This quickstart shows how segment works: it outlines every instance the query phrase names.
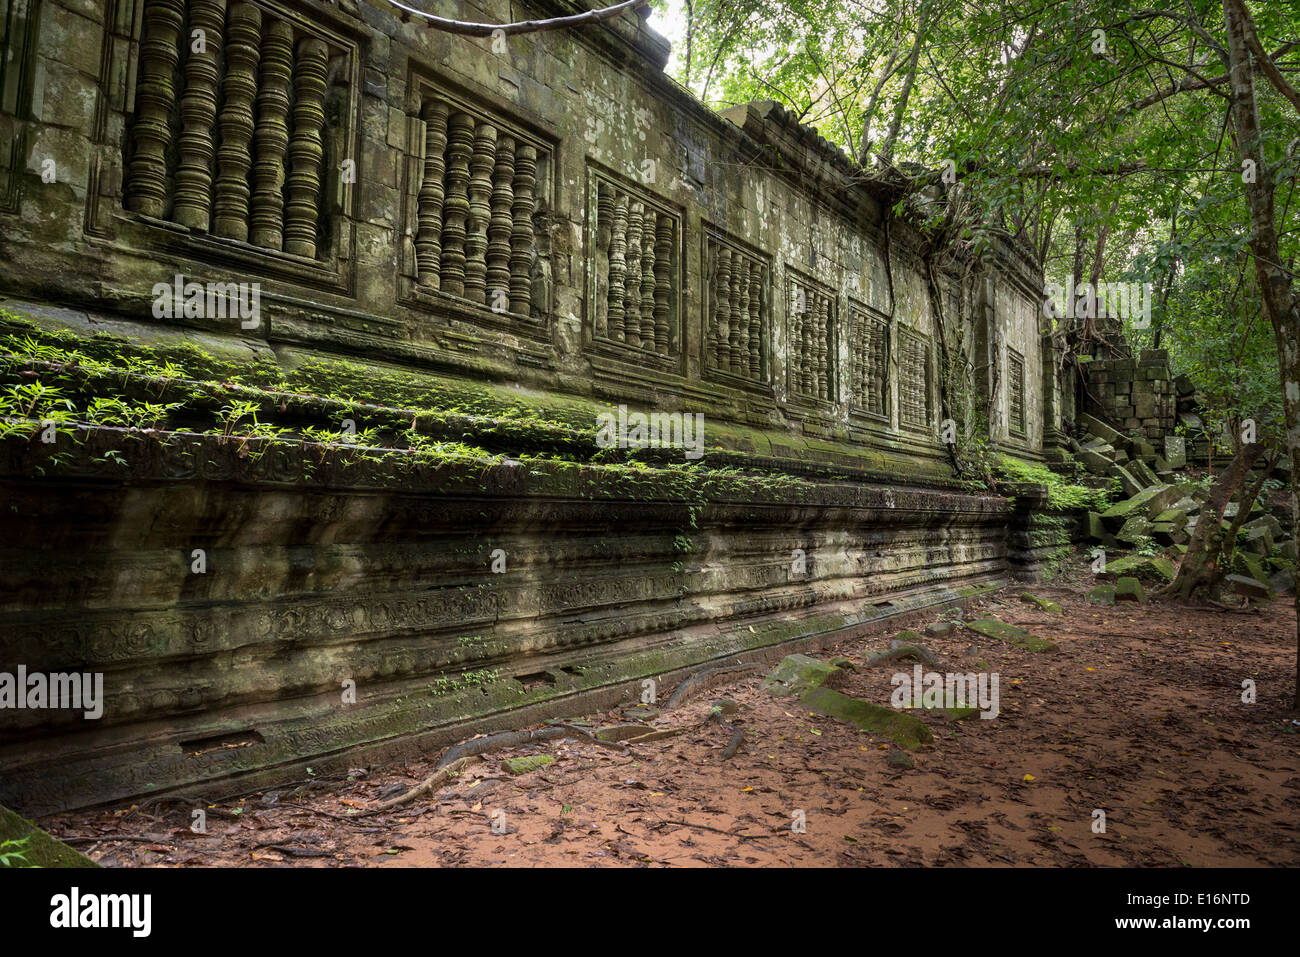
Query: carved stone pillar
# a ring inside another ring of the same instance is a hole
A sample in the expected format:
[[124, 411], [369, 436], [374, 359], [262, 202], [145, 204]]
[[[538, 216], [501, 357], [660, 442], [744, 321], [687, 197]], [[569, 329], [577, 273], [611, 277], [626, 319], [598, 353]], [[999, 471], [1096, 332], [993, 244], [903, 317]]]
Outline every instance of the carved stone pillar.
[[128, 168], [125, 204], [127, 208], [154, 217], [163, 217], [166, 208], [167, 188], [166, 151], [171, 141], [170, 115], [175, 97], [173, 74], [179, 60], [179, 36], [183, 21], [183, 0], [150, 0], [145, 9], [139, 63], [139, 79], [136, 97], [136, 121], [133, 128], [133, 154]]
[[444, 193], [445, 153], [447, 142], [448, 105], [444, 102], [436, 101], [425, 105], [423, 111], [425, 126], [425, 153], [422, 178], [417, 200], [417, 233], [415, 244], [417, 263], [417, 280], [420, 284], [435, 290], [440, 288], [441, 241]]
[[480, 121], [476, 126], [470, 163], [470, 179], [468, 185], [468, 212], [466, 242], [465, 297], [476, 303], [486, 302], [486, 257], [488, 242], [488, 228], [491, 215], [492, 180], [497, 142], [497, 131], [493, 126]]
[[495, 311], [503, 311], [509, 308], [511, 235], [513, 227], [513, 189], [516, 142], [512, 136], [499, 136], [496, 145], [495, 165], [492, 176], [491, 214], [488, 229], [486, 289], [487, 301]]
[[293, 32], [289, 24], [282, 20], [264, 20], [261, 51], [261, 68], [257, 102], [257, 117], [254, 136], [255, 156], [253, 171], [253, 188], [249, 218], [250, 240], [254, 245], [277, 250], [282, 249], [284, 208], [283, 194], [285, 157], [288, 144], [288, 118], [293, 55]]
[[257, 72], [260, 56], [259, 43], [262, 24], [262, 11], [251, 3], [237, 2], [230, 7], [227, 29], [226, 70], [220, 125], [221, 142], [218, 154], [218, 175], [215, 188], [213, 212], [213, 231], [215, 235], [247, 241], [250, 191], [247, 179], [252, 162], [251, 143], [254, 130], [253, 104], [257, 93]]
[[640, 325], [639, 334], [641, 347], [653, 351], [655, 347], [655, 325], [654, 312], [655, 298], [656, 232], [657, 218], [652, 209], [646, 207], [642, 230], [642, 269], [640, 287]]
[[595, 273], [594, 336], [604, 337], [608, 335], [609, 303], [610, 282], [609, 275], [611, 267], [610, 248], [613, 231], [612, 223], [614, 208], [614, 190], [608, 183], [600, 182], [597, 187], [595, 251], [594, 249]]
[[763, 267], [760, 263], [754, 262], [750, 264], [749, 329], [750, 350], [749, 357], [749, 374], [752, 379], [759, 380], [761, 376], [763, 343], [761, 318]]
[[659, 214], [656, 227], [655, 255], [654, 324], [654, 342], [656, 351], [666, 356], [671, 350], [669, 319], [671, 292], [671, 275], [674, 233], [674, 226], [672, 218], [664, 214]]
[[288, 199], [285, 212], [284, 247], [287, 252], [307, 257], [316, 257], [316, 231], [321, 191], [321, 171], [324, 152], [322, 138], [328, 50], [325, 43], [315, 38], [303, 38], [298, 43], [294, 82], [295, 97], [293, 134], [289, 146], [290, 168], [287, 184]]
[[467, 114], [459, 112], [452, 115], [449, 121], [447, 157], [446, 190], [443, 211], [442, 260], [442, 291], [461, 297], [465, 291], [465, 252], [466, 228], [469, 211], [468, 191], [469, 175], [469, 162], [473, 147], [473, 119]]
[[612, 221], [612, 232], [609, 256], [609, 298], [608, 314], [609, 334], [611, 338], [620, 341], [624, 340], [624, 282], [626, 274], [626, 256], [628, 201], [627, 195], [619, 192], [614, 199]]
[[519, 144], [515, 158], [515, 173], [513, 185], [511, 248], [510, 263], [510, 310], [523, 315], [531, 315], [531, 271], [534, 241], [533, 216], [535, 210], [537, 153], [535, 148], [527, 144]]
[[189, 52], [184, 65], [185, 86], [180, 103], [181, 132], [178, 138], [178, 164], [175, 178], [173, 220], [192, 229], [207, 231], [210, 225], [212, 194], [212, 163], [214, 152], [213, 136], [217, 105], [218, 70], [217, 59], [221, 45], [225, 18], [225, 0], [190, 0]]
[[719, 369], [726, 372], [732, 371], [730, 359], [731, 289], [731, 252], [727, 247], [719, 246], [717, 250], [715, 271], [716, 281], [716, 300], [717, 306], [715, 330], [716, 342], [716, 364]]

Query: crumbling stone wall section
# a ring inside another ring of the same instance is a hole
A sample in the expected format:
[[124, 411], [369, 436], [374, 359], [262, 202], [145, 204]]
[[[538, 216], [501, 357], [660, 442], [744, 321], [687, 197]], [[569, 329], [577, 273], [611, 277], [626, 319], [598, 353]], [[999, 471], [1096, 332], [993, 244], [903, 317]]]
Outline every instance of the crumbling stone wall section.
[[[748, 469], [739, 479], [660, 469], [604, 470], [586, 432], [515, 448], [500, 420], [468, 421], [453, 435], [511, 457], [433, 462], [399, 454], [335, 462], [292, 441], [84, 426], [50, 447], [21, 436], [0, 440], [0, 557], [11, 585], [0, 598], [0, 666], [104, 672], [109, 703], [101, 724], [31, 713], [0, 728], [0, 801], [32, 813], [161, 793], [208, 793], [428, 747], [490, 727], [515, 726], [617, 700], [647, 676], [667, 681], [708, 663], [862, 630], [904, 611], [957, 600], [1038, 560], [1033, 536], [1008, 546], [1008, 500], [962, 490], [944, 447], [945, 375], [961, 370], [962, 397], [948, 416], [987, 407], [989, 438], [1023, 458], [1050, 457], [1060, 423], [1032, 265], [1010, 245], [986, 263], [933, 266], [920, 233], [889, 213], [894, 194], [774, 103], [749, 103], [717, 116], [663, 75], [669, 48], [636, 14], [580, 30], [478, 40], [428, 30], [382, 0], [0, 0], [8, 19], [0, 60], [0, 301], [41, 328], [85, 336], [107, 328], [135, 345], [195, 341], [285, 375], [316, 359], [346, 359], [381, 383], [397, 373], [459, 415], [457, 396], [487, 397], [522, 421], [562, 404], [573, 422], [616, 406], [705, 416], [704, 466]], [[165, 308], [174, 281], [258, 286], [257, 315]], [[461, 3], [458, 16], [489, 22], [576, 12], [580, 0]], [[280, 392], [258, 414], [298, 416], [296, 426], [337, 423], [341, 409], [318, 397]], [[377, 428], [415, 427], [399, 408], [368, 403]], [[160, 402], [166, 382], [121, 383]], [[193, 549], [207, 550], [208, 572], [189, 573]], [[356, 681], [356, 704], [339, 705], [343, 680]]]
[[[663, 75], [668, 46], [631, 12], [603, 26], [488, 41], [453, 36], [407, 22], [384, 0], [105, 0], [11, 0], [19, 27], [6, 37], [6, 132], [0, 286], [12, 294], [150, 318], [160, 281], [258, 282], [263, 301], [257, 328], [243, 329], [226, 317], [195, 315], [163, 319], [226, 334], [430, 365], [486, 378], [670, 409], [708, 409], [715, 417], [843, 442], [887, 446], [912, 468], [940, 462], [937, 331], [920, 237], [903, 222], [886, 223], [889, 194], [843, 155], [772, 103], [747, 104], [721, 117], [705, 109]], [[1042, 455], [1043, 377], [1032, 309], [1006, 306], [1006, 283], [1035, 287], [1032, 267], [1005, 256], [994, 321], [1007, 335], [995, 362], [1025, 365], [1014, 425], [1003, 412], [996, 436], [1032, 458]], [[467, 4], [460, 15], [495, 21], [519, 11], [506, 3]], [[571, 13], [577, 0], [536, 0], [536, 15]], [[947, 296], [970, 299], [952, 270], [935, 277]], [[998, 406], [1011, 402], [1001, 373]]]
[[1164, 437], [1173, 434], [1176, 422], [1178, 396], [1168, 364], [1167, 350], [1148, 349], [1133, 357], [1095, 359], [1086, 366], [1088, 390], [1088, 411], [1115, 425], [1118, 429], [1144, 437], [1163, 449]]

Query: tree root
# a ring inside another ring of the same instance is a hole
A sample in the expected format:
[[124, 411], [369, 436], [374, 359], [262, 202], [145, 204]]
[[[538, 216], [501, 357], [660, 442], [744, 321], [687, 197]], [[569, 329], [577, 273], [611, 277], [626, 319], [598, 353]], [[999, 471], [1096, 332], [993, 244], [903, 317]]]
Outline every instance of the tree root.
[[863, 664], [863, 668], [870, 668], [896, 661], [911, 658], [915, 659], [931, 667], [938, 667], [939, 663], [929, 651], [923, 645], [909, 644], [896, 644], [888, 650], [874, 655], [865, 660]]
[[666, 701], [664, 705], [665, 710], [670, 710], [677, 707], [693, 694], [699, 691], [707, 690], [706, 685], [714, 677], [726, 674], [760, 670], [762, 666], [756, 663], [727, 665], [704, 670], [690, 675], [679, 684]]
[[603, 741], [583, 729], [570, 725], [556, 725], [538, 729], [503, 732], [470, 739], [453, 746], [439, 758], [434, 768], [442, 768], [463, 757], [479, 755], [504, 748], [513, 747], [536, 741], [552, 740], [568, 737], [577, 737], [597, 745], [626, 754], [626, 747], [620, 743]]
[[365, 817], [383, 813], [395, 807], [403, 805], [422, 795], [435, 791], [443, 786], [456, 776], [460, 771], [479, 760], [476, 754], [457, 759], [443, 767], [418, 785], [405, 793], [352, 816], [354, 818]]

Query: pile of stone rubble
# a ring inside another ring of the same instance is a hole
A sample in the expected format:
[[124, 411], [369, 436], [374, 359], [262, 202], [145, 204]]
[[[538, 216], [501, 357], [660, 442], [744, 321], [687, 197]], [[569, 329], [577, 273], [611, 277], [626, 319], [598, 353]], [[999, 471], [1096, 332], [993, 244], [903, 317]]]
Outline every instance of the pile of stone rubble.
[[[1172, 581], [1211, 491], [1206, 484], [1188, 479], [1179, 471], [1186, 463], [1180, 458], [1170, 461], [1145, 440], [1125, 436], [1093, 416], [1079, 415], [1078, 426], [1087, 433], [1072, 445], [1077, 458], [1094, 476], [1117, 479], [1127, 497], [1103, 512], [1089, 511], [1084, 517], [1084, 538], [1106, 550], [1103, 576], [1110, 578], [1136, 577], [1159, 583]], [[1253, 598], [1270, 598], [1293, 589], [1297, 551], [1290, 509], [1273, 509], [1257, 500], [1240, 530], [1227, 582], [1237, 593]], [[1225, 529], [1236, 519], [1237, 503], [1230, 502], [1224, 517]]]

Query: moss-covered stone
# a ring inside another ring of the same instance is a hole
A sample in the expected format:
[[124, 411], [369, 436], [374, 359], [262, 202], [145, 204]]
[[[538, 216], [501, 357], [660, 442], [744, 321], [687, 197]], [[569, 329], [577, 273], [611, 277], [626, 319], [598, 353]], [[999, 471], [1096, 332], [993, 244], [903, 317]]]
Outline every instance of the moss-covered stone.
[[1121, 577], [1115, 584], [1115, 598], [1117, 602], [1124, 601], [1143, 603], [1147, 601], [1146, 591], [1137, 577]]
[[917, 718], [890, 708], [870, 703], [824, 687], [815, 687], [800, 695], [799, 702], [807, 710], [843, 721], [862, 730], [887, 737], [903, 749], [913, 749], [931, 741], [933, 736], [928, 727]]
[[783, 696], [800, 694], [812, 688], [817, 688], [835, 680], [838, 670], [835, 666], [803, 654], [793, 654], [785, 657], [776, 668], [762, 683], [762, 688]]
[[993, 618], [985, 618], [966, 622], [965, 627], [982, 635], [1035, 652], [1056, 651], [1058, 646], [1054, 643], [1038, 637], [1026, 630]]
[[[0, 853], [17, 852], [23, 854], [23, 860], [13, 859], [11, 866], [20, 867], [65, 868], [95, 868], [100, 866], [76, 850], [51, 836], [30, 821], [23, 818], [4, 806], [0, 806]], [[15, 842], [6, 846], [6, 842]]]
[[1113, 606], [1116, 601], [1116, 591], [1115, 586], [1108, 584], [1101, 584], [1096, 586], [1087, 592], [1087, 598], [1090, 603], [1102, 606]]
[[1019, 596], [1021, 601], [1035, 606], [1044, 611], [1056, 614], [1063, 614], [1063, 610], [1058, 602], [1048, 599], [1026, 592]]
[[502, 764], [506, 771], [512, 775], [521, 775], [547, 766], [556, 762], [554, 756], [547, 754], [533, 755], [503, 759]]

